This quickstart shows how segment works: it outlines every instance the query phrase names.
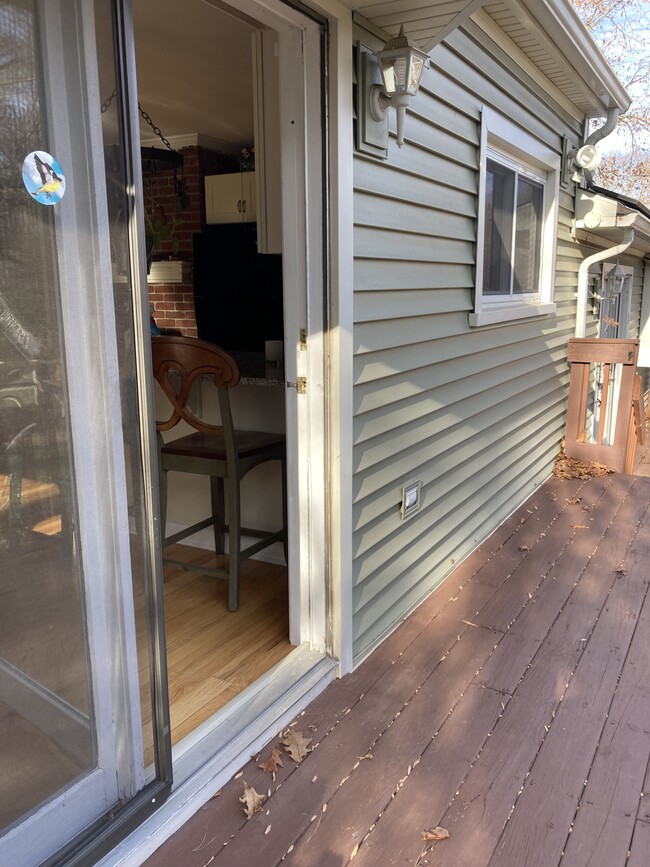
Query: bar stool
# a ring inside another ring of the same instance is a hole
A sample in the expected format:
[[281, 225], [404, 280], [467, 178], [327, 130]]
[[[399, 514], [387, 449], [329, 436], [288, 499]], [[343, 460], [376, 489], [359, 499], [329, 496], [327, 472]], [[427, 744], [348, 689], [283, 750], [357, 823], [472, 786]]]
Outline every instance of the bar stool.
[[[232, 419], [229, 390], [240, 381], [239, 367], [231, 356], [219, 347], [205, 340], [175, 336], [157, 336], [152, 338], [153, 374], [171, 404], [171, 414], [166, 421], [156, 421], [161, 505], [161, 520], [165, 523], [167, 506], [167, 473], [171, 470], [210, 476], [212, 515], [163, 540], [163, 549], [209, 526], [213, 526], [216, 554], [224, 554], [224, 536], [227, 531], [229, 560], [228, 570], [200, 566], [163, 557], [164, 564], [229, 579], [229, 611], [236, 611], [239, 605], [241, 561], [277, 541], [283, 541], [286, 555], [287, 534], [286, 481], [286, 442], [284, 434], [236, 430]], [[240, 482], [254, 466], [276, 459], [281, 462], [282, 488], [282, 529], [273, 532], [241, 527]], [[221, 425], [210, 424], [193, 413], [188, 403], [194, 381], [204, 377], [211, 377], [217, 390], [221, 419]], [[165, 444], [161, 433], [174, 428], [183, 419], [196, 431]], [[259, 539], [242, 551], [241, 535]]]

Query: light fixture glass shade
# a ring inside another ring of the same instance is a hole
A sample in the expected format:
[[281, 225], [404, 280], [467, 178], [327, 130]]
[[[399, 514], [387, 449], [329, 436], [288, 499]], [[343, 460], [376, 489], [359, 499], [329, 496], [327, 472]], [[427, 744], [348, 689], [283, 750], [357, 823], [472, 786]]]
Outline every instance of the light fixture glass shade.
[[383, 50], [378, 52], [385, 88], [387, 94], [403, 93], [413, 97], [418, 90], [423, 69], [428, 63], [428, 55], [410, 46], [402, 27], [398, 36], [388, 40]]
[[618, 262], [615, 267], [608, 276], [606, 281], [607, 285], [608, 294], [613, 295], [617, 295], [621, 293], [624, 287], [627, 276], [625, 272]]

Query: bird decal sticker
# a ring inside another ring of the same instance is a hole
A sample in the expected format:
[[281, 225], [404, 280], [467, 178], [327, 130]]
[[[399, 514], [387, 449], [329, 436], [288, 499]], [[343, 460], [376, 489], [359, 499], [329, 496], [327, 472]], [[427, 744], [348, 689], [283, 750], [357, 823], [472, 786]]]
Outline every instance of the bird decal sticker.
[[63, 182], [62, 178], [58, 176], [51, 164], [44, 162], [36, 152], [34, 155], [34, 162], [38, 173], [41, 179], [41, 186], [31, 194], [35, 197], [44, 193], [47, 198], [51, 198], [54, 193], [58, 190]]
[[23, 181], [26, 188], [35, 201], [45, 205], [56, 205], [61, 199], [65, 191], [65, 178], [64, 173], [60, 165], [54, 157], [45, 151], [33, 151], [24, 158], [22, 169]]

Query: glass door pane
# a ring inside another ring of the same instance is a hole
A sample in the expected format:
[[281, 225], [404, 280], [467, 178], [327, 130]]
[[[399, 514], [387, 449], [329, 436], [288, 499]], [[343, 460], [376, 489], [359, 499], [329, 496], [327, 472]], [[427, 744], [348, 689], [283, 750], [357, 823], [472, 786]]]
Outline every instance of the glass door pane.
[[[18, 867], [40, 863], [98, 819], [108, 821], [117, 808], [137, 796], [156, 775], [154, 755], [160, 756], [165, 743], [154, 738], [153, 707], [161, 708], [160, 666], [153, 677], [155, 617], [151, 613], [152, 588], [151, 485], [146, 481], [136, 376], [137, 315], [133, 316], [133, 218], [123, 150], [109, 161], [102, 137], [100, 89], [115, 84], [111, 0], [0, 0], [0, 768], [0, 863]], [[106, 48], [108, 61], [98, 70], [96, 41]]]
[[[1, 55], [0, 98], [2, 145], [0, 156], [0, 498], [0, 766], [0, 828], [5, 828], [97, 764], [97, 748], [90, 689], [90, 664], [85, 622], [83, 574], [76, 528], [78, 523], [61, 310], [54, 206], [66, 184], [61, 167], [46, 155], [47, 135], [35, 31], [37, 21], [33, 2], [25, 0], [0, 6]], [[36, 186], [28, 192], [22, 173]]]

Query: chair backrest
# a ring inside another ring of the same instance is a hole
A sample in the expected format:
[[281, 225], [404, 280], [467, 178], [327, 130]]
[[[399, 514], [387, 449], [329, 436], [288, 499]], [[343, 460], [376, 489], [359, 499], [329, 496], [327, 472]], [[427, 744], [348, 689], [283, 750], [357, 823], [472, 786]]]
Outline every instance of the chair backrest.
[[[207, 341], [195, 338], [162, 335], [151, 337], [153, 373], [172, 406], [172, 413], [167, 420], [155, 422], [158, 432], [173, 428], [179, 421], [184, 420], [195, 429], [204, 433], [228, 433], [232, 431], [232, 421], [228, 390], [239, 383], [240, 375], [238, 366], [232, 357], [218, 346]], [[211, 377], [218, 390], [222, 425], [213, 425], [195, 415], [187, 404], [195, 381], [202, 376]]]

